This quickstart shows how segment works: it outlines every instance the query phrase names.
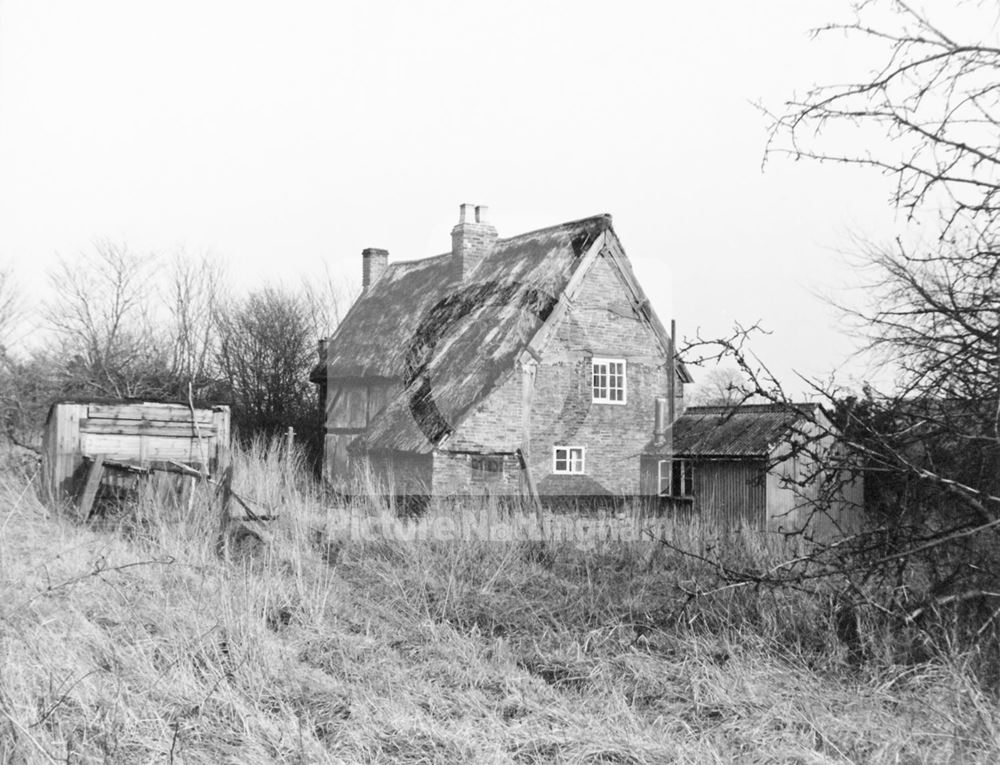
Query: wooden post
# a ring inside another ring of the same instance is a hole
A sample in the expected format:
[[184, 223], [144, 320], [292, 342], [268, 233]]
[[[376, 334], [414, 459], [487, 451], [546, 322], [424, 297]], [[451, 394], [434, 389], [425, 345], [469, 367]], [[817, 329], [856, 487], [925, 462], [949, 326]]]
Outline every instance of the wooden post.
[[186, 475], [181, 478], [182, 482], [181, 497], [181, 506], [188, 516], [192, 512], [195, 499], [195, 477], [191, 475]]
[[216, 432], [214, 447], [209, 455], [209, 463], [203, 466], [203, 472], [208, 473], [214, 473], [220, 470], [230, 444], [230, 411], [228, 407], [218, 407], [213, 411], [212, 420]]
[[232, 495], [232, 486], [233, 468], [231, 464], [226, 466], [223, 472], [221, 484], [221, 502], [219, 516], [219, 528], [216, 551], [220, 557], [226, 558], [228, 550], [228, 530], [230, 518], [230, 506]]
[[295, 433], [293, 427], [289, 426], [286, 432], [284, 476], [284, 491], [288, 493], [285, 498], [287, 500], [289, 495], [294, 494], [294, 437]]
[[54, 420], [52, 433], [55, 443], [47, 450], [51, 456], [53, 467], [51, 475], [52, 483], [52, 494], [57, 502], [71, 496], [72, 478], [81, 459], [80, 430], [81, 409], [86, 410], [85, 406], [69, 403], [55, 404], [52, 416]]
[[540, 531], [544, 533], [542, 505], [531, 473], [530, 467], [524, 454], [521, 449], [516, 449], [516, 455], [519, 461], [536, 514], [536, 518]]
[[85, 486], [80, 499], [78, 513], [78, 518], [82, 521], [86, 521], [89, 517], [100, 485], [103, 469], [104, 455], [99, 454], [95, 458], [89, 470]]
[[524, 357], [521, 363], [522, 381], [521, 400], [521, 406], [522, 446], [514, 451], [521, 467], [521, 473], [536, 513], [536, 518], [540, 533], [544, 535], [544, 529], [542, 507], [530, 469], [529, 462], [532, 413], [534, 397], [535, 378], [537, 363], [534, 357], [530, 358]]

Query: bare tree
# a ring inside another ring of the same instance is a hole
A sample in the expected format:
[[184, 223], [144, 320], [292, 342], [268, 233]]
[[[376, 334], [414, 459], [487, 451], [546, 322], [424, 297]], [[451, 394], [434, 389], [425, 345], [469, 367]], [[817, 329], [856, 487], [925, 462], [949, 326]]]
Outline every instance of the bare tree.
[[44, 305], [44, 316], [60, 342], [61, 376], [67, 389], [82, 393], [120, 397], [160, 394], [167, 371], [167, 353], [150, 314], [149, 292], [153, 284], [155, 269], [151, 256], [135, 254], [126, 245], [100, 239], [95, 243], [92, 253], [75, 261], [61, 260], [50, 278], [55, 296]]
[[789, 101], [784, 112], [773, 117], [768, 153], [872, 169], [893, 178], [892, 202], [923, 232], [903, 231], [892, 244], [864, 244], [859, 261], [872, 276], [869, 307], [850, 308], [874, 350], [899, 369], [904, 395], [970, 398], [997, 405], [991, 435], [1000, 436], [1000, 218], [1000, 45], [995, 11], [980, 3], [963, 3], [950, 10], [982, 35], [979, 39], [965, 39], [943, 27], [925, 13], [899, 0], [856, 2], [853, 21], [825, 26], [818, 34], [838, 33], [882, 48], [885, 63], [873, 73], [857, 81], [813, 87], [803, 97]]
[[315, 404], [308, 374], [315, 357], [315, 337], [305, 301], [298, 294], [266, 287], [221, 309], [218, 316], [220, 336], [219, 363], [226, 382], [230, 388], [236, 408], [233, 419], [247, 432], [273, 433], [286, 426], [302, 424], [304, 419], [315, 420]]
[[11, 336], [17, 322], [24, 316], [25, 308], [22, 294], [15, 275], [13, 269], [9, 267], [2, 267], [0, 271], [0, 345], [5, 356]]
[[[871, 278], [867, 305], [844, 308], [855, 317], [872, 350], [896, 369], [900, 386], [891, 393], [868, 392], [866, 410], [894, 414], [875, 418], [892, 431], [919, 436], [925, 445], [919, 448], [927, 457], [930, 442], [964, 443], [988, 464], [1000, 443], [1000, 170], [1000, 40], [997, 15], [986, 3], [962, 3], [950, 8], [950, 20], [966, 30], [965, 35], [948, 30], [924, 12], [900, 0], [869, 0], [855, 4], [853, 19], [821, 28], [817, 34], [840, 33], [882, 51], [883, 63], [874, 72], [854, 81], [813, 87], [802, 97], [789, 101], [784, 112], [773, 116], [768, 151], [801, 159], [841, 163], [880, 172], [894, 179], [892, 201], [912, 224], [890, 244], [862, 243], [859, 259]], [[1000, 464], [984, 465], [978, 476], [949, 477], [988, 495], [1000, 488]], [[918, 447], [900, 435], [893, 437], [893, 449], [914, 452]], [[987, 514], [1000, 513], [1000, 507], [986, 501]], [[944, 462], [920, 466], [940, 473]], [[963, 496], [978, 503], [973, 491]]]
[[949, 16], [982, 35], [972, 40], [944, 28], [924, 12], [901, 0], [865, 0], [853, 4], [854, 19], [816, 29], [816, 35], [840, 34], [855, 42], [872, 44], [884, 57], [878, 69], [855, 81], [812, 87], [803, 97], [790, 99], [784, 112], [773, 116], [768, 151], [806, 159], [868, 167], [891, 177], [895, 183], [893, 203], [926, 226], [936, 221], [942, 239], [957, 227], [958, 246], [967, 246], [969, 232], [985, 235], [994, 232], [1000, 207], [1000, 62], [996, 10], [991, 4], [968, 2], [949, 6]]
[[219, 264], [205, 256], [193, 259], [182, 252], [177, 252], [171, 264], [166, 302], [170, 323], [171, 346], [170, 353], [170, 374], [179, 392], [183, 392], [190, 383], [199, 395], [214, 383], [218, 376], [218, 309], [223, 299], [224, 272]]
[[736, 366], [723, 366], [710, 369], [702, 375], [702, 379], [695, 384], [690, 394], [685, 393], [685, 397], [691, 405], [716, 406], [735, 406], [747, 402], [751, 395], [746, 376]]
[[[728, 573], [739, 582], [801, 587], [831, 574], [844, 583], [838, 596], [849, 615], [865, 609], [900, 634], [909, 632], [929, 646], [937, 639], [975, 648], [984, 663], [996, 668], [1000, 652], [1000, 567], [996, 552], [1000, 533], [1000, 135], [1000, 49], [995, 8], [985, 3], [959, 3], [949, 11], [980, 20], [962, 25], [974, 38], [944, 28], [936, 19], [900, 0], [866, 0], [853, 4], [853, 18], [817, 30], [818, 35], [838, 34], [881, 54], [881, 65], [861, 77], [813, 87], [772, 114], [767, 155], [849, 165], [892, 178], [891, 202], [903, 213], [902, 229], [891, 244], [865, 243], [858, 256], [870, 276], [871, 302], [850, 309], [875, 352], [897, 372], [898, 387], [885, 393], [868, 388], [859, 395], [815, 387], [833, 414], [845, 459], [818, 458], [815, 463], [823, 475], [860, 466], [866, 474], [867, 530], [842, 542], [821, 545], [780, 571]], [[738, 328], [732, 337], [693, 343], [687, 353], [737, 364], [754, 393], [790, 405], [773, 376], [748, 350], [749, 331]]]
[[807, 519], [835, 519], [846, 488], [860, 475], [865, 479], [864, 524], [841, 525], [841, 537], [811, 539], [807, 552], [768, 569], [715, 566], [728, 587], [748, 586], [823, 592], [832, 596], [839, 633], [858, 657], [896, 649], [905, 657], [928, 658], [937, 649], [948, 651], [972, 649], [976, 670], [993, 681], [1000, 666], [1000, 571], [997, 551], [1000, 538], [1000, 496], [990, 486], [996, 479], [997, 453], [993, 439], [981, 444], [969, 439], [979, 414], [975, 402], [883, 396], [867, 388], [862, 397], [816, 386], [812, 396], [823, 403], [832, 420], [788, 399], [776, 378], [749, 348], [759, 327], [736, 327], [731, 336], [686, 342], [680, 353], [689, 364], [725, 361], [738, 365], [754, 395], [798, 414], [799, 422], [786, 436], [790, 456], [806, 469], [794, 477], [780, 477], [780, 484], [791, 490]]
[[24, 306], [21, 297], [21, 293], [11, 268], [0, 268], [0, 417], [4, 433], [15, 442], [20, 439], [16, 429], [23, 420], [21, 403], [18, 394], [17, 362], [8, 352], [9, 343], [15, 326], [22, 317]]
[[357, 288], [346, 284], [343, 280], [337, 278], [331, 271], [328, 264], [324, 263], [321, 273], [313, 277], [307, 277], [302, 280], [302, 292], [304, 304], [317, 340], [326, 338], [333, 334], [345, 314], [357, 297]]

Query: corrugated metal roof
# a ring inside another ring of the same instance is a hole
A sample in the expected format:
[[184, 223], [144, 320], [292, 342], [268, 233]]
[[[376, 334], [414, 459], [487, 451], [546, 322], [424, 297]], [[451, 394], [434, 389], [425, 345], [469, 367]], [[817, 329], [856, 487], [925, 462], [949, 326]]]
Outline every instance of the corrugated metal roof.
[[[789, 404], [744, 405], [736, 407], [689, 407], [674, 424], [672, 452], [678, 456], [701, 457], [765, 457], [800, 425], [815, 419], [823, 409], [818, 403]], [[651, 444], [646, 453], [658, 453], [662, 451]]]

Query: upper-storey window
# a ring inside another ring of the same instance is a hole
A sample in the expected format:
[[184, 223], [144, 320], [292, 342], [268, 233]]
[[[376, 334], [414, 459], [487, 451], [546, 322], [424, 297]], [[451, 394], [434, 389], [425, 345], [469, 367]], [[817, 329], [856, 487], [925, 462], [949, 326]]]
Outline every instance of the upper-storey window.
[[626, 379], [626, 363], [624, 359], [599, 358], [595, 357], [592, 361], [592, 373], [593, 401], [602, 403], [625, 404], [627, 400]]

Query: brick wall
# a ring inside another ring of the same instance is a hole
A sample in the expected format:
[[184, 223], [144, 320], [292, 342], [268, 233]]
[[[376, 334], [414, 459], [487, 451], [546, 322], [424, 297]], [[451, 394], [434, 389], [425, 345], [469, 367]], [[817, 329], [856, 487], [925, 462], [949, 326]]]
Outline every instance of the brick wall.
[[[640, 491], [640, 452], [652, 436], [656, 397], [667, 394], [667, 366], [655, 336], [633, 311], [625, 288], [611, 263], [601, 256], [586, 277], [572, 307], [555, 332], [536, 371], [531, 408], [529, 463], [540, 494], [632, 494]], [[512, 452], [522, 444], [522, 371], [518, 368], [466, 419], [434, 458], [434, 494], [482, 493], [472, 483], [468, 452]], [[591, 365], [592, 356], [626, 359], [627, 404], [593, 403]], [[586, 451], [585, 476], [553, 475], [553, 446], [583, 446]], [[516, 462], [511, 458], [511, 477], [502, 484], [503, 491], [519, 491]], [[684, 394], [678, 383], [678, 399]]]
[[522, 374], [519, 368], [512, 371], [490, 396], [473, 411], [469, 413], [444, 446], [447, 452], [511, 452], [522, 443]]
[[474, 471], [471, 463], [475, 455], [438, 450], [433, 455], [433, 494], [438, 497], [447, 496], [484, 496], [493, 495], [500, 496], [520, 494], [520, 468], [516, 457], [510, 454], [496, 456], [502, 466], [501, 472], [493, 475], [485, 475], [480, 471]]
[[[639, 492], [640, 465], [639, 454], [652, 435], [656, 397], [667, 392], [667, 365], [654, 335], [632, 309], [628, 293], [611, 262], [601, 256], [588, 273], [570, 311], [543, 356], [536, 378], [533, 408], [530, 463], [541, 493], [566, 493], [567, 484], [580, 484], [586, 493], [635, 493]], [[626, 404], [593, 403], [591, 358], [596, 356], [626, 359]], [[586, 449], [585, 476], [553, 475], [553, 447], [557, 445], [582, 446]]]
[[490, 254], [497, 240], [497, 231], [491, 224], [483, 222], [462, 221], [452, 231], [452, 250], [453, 268], [458, 279], [464, 281], [486, 256]]

